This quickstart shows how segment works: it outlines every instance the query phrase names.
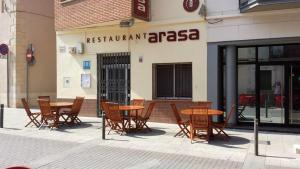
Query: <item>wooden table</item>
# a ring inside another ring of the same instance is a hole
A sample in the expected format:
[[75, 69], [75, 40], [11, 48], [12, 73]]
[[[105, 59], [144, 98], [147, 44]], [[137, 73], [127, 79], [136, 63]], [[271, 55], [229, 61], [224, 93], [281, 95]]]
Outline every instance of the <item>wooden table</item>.
[[[223, 111], [214, 109], [208, 109], [209, 123], [210, 127], [209, 125], [209, 131], [212, 138], [213, 136], [213, 130], [211, 126], [212, 122], [212, 116], [214, 116], [223, 115], [224, 113]], [[187, 108], [189, 109], [183, 109], [182, 108], [181, 113], [185, 115], [189, 115], [189, 116], [193, 114], [197, 114], [201, 115], [202, 113], [204, 116], [204, 113], [200, 111], [197, 112], [197, 109], [194, 109], [194, 112], [192, 108]]]
[[[197, 112], [197, 109], [194, 109], [194, 113], [192, 108], [187, 108], [189, 109], [185, 109], [181, 110], [181, 113], [185, 115], [199, 114], [199, 115], [204, 113], [199, 112], [201, 111]], [[219, 115], [223, 115], [224, 113], [223, 111], [214, 109], [208, 109], [208, 115], [210, 116]]]
[[[143, 110], [144, 108], [144, 106], [129, 105], [121, 105], [120, 107], [119, 105], [119, 110], [124, 111], [122, 112], [127, 111], [135, 111], [136, 114], [135, 115], [136, 119], [138, 116], [138, 112], [139, 110]], [[131, 120], [130, 116], [128, 116], [129, 118], [129, 130], [131, 126]], [[136, 124], [136, 129], [138, 129], [138, 127]]]
[[59, 119], [60, 115], [59, 117], [59, 112], [61, 108], [72, 108], [73, 104], [72, 102], [50, 102], [50, 105], [51, 109], [55, 111], [56, 112], [56, 116], [55, 125], [54, 123], [55, 127], [58, 127]]

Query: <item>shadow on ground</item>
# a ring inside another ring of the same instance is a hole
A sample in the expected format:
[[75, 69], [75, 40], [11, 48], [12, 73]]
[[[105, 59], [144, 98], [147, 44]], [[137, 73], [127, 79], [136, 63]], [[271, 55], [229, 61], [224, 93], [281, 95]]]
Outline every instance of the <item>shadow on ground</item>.
[[251, 143], [250, 142], [250, 140], [242, 137], [234, 136], [230, 136], [230, 139], [228, 140], [223, 139], [225, 138], [219, 138], [223, 136], [215, 136], [215, 137], [212, 141], [211, 140], [209, 144], [216, 146], [219, 146], [227, 148], [242, 149], [247, 149], [245, 148], [238, 147], [239, 145], [243, 145]]

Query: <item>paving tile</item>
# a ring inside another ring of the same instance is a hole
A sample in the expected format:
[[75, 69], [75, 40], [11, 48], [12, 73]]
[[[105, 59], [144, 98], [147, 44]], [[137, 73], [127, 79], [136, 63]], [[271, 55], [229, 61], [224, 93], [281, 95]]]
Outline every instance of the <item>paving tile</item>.
[[[87, 118], [81, 117], [83, 125], [72, 128], [66, 127], [51, 131], [47, 129], [39, 130], [35, 127], [23, 128], [27, 121], [24, 110], [19, 109], [11, 109], [6, 110], [5, 121], [5, 128], [0, 130], [0, 149], [8, 153], [0, 156], [0, 165], [17, 164], [29, 164], [36, 168], [100, 168], [132, 168], [206, 168], [239, 168], [300, 168], [300, 155], [293, 153], [293, 145], [300, 142], [300, 134], [292, 134], [268, 132], [260, 132], [260, 142], [259, 147], [260, 157], [253, 156], [254, 148], [252, 131], [231, 129], [227, 131], [231, 138], [228, 142], [216, 137], [209, 145], [205, 142], [196, 142], [191, 144], [188, 138], [172, 137], [178, 130], [177, 125], [156, 123], [151, 123], [154, 132], [133, 134], [123, 136], [113, 133], [107, 137], [109, 140], [101, 141], [101, 119], [97, 118]], [[271, 142], [271, 145], [262, 144], [267, 141]], [[2, 144], [2, 137], [8, 140]], [[25, 153], [28, 153], [28, 157], [23, 158]], [[66, 144], [70, 146], [63, 146]], [[14, 147], [10, 149], [7, 147]]]

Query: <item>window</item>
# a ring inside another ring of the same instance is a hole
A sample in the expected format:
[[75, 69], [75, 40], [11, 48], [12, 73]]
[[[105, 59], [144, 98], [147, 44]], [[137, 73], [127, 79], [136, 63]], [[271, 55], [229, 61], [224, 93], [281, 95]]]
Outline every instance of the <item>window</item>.
[[254, 47], [247, 48], [243, 47], [244, 48], [238, 48], [238, 61], [240, 62], [244, 62], [255, 61], [256, 57], [256, 48]]
[[156, 81], [155, 85], [156, 89], [156, 97], [161, 98], [192, 98], [192, 64], [166, 64], [164, 65], [157, 65], [155, 66], [156, 72]]

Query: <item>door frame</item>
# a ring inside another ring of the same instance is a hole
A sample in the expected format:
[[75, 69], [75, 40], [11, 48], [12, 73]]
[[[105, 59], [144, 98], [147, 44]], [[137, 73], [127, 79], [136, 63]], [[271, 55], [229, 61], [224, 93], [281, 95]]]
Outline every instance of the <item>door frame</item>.
[[[285, 127], [289, 125], [288, 123], [288, 119], [289, 117], [287, 116], [289, 112], [288, 108], [289, 106], [289, 84], [288, 80], [287, 80], [289, 76], [288, 77], [287, 69], [289, 66], [289, 65], [285, 63], [273, 62], [275, 61], [271, 61], [267, 62], [257, 62], [256, 68], [257, 66], [256, 73], [256, 88], [257, 86], [256, 93], [256, 101], [257, 99], [256, 106], [256, 118], [258, 118], [259, 124], [259, 125], [264, 126], [280, 126]], [[265, 123], [261, 122], [261, 114], [260, 109], [261, 111], [260, 98], [260, 94], [261, 90], [260, 85], [260, 67], [263, 66], [283, 66], [284, 72], [284, 87], [285, 85], [284, 92], [284, 97], [286, 98], [283, 105], [284, 109], [284, 114], [282, 118], [284, 118], [284, 122], [282, 123]]]
[[[131, 53], [129, 52], [116, 52], [112, 53], [97, 53], [97, 98], [96, 109], [98, 117], [100, 117], [102, 116], [102, 112], [100, 104], [101, 100], [105, 96], [101, 95], [102, 87], [101, 89], [102, 84], [101, 83], [102, 75], [103, 57], [128, 57], [129, 59], [128, 63], [120, 63], [116, 64], [115, 68], [119, 68], [120, 67], [124, 68], [126, 69], [125, 76], [126, 82], [129, 81], [129, 85], [127, 82], [125, 85], [126, 90], [125, 94], [128, 100], [130, 100], [131, 94], [130, 95], [131, 87]], [[108, 96], [106, 92], [106, 94], [106, 99]], [[128, 71], [129, 69], [129, 73], [128, 75]], [[126, 104], [128, 102], [127, 100]], [[106, 74], [108, 73], [107, 71]], [[128, 78], [129, 76], [129, 80]]]
[[[268, 62], [257, 62], [256, 67], [256, 73], [255, 71], [256, 81], [256, 118], [258, 118], [260, 126], [264, 126], [268, 127], [269, 126], [284, 127], [299, 128], [300, 124], [290, 124], [290, 89], [290, 82], [289, 78], [291, 75], [291, 66], [300, 66], [300, 61], [295, 61], [293, 62], [289, 61], [281, 63], [275, 61], [272, 61]], [[284, 110], [285, 108], [284, 115], [284, 123], [262, 123], [260, 120], [260, 71], [260, 66], [273, 66], [271, 65], [278, 66], [284, 66], [284, 82], [285, 87], [284, 92], [285, 99], [284, 104]], [[239, 122], [238, 124], [252, 125], [252, 123], [250, 122]], [[238, 84], [237, 87], [238, 89]]]

